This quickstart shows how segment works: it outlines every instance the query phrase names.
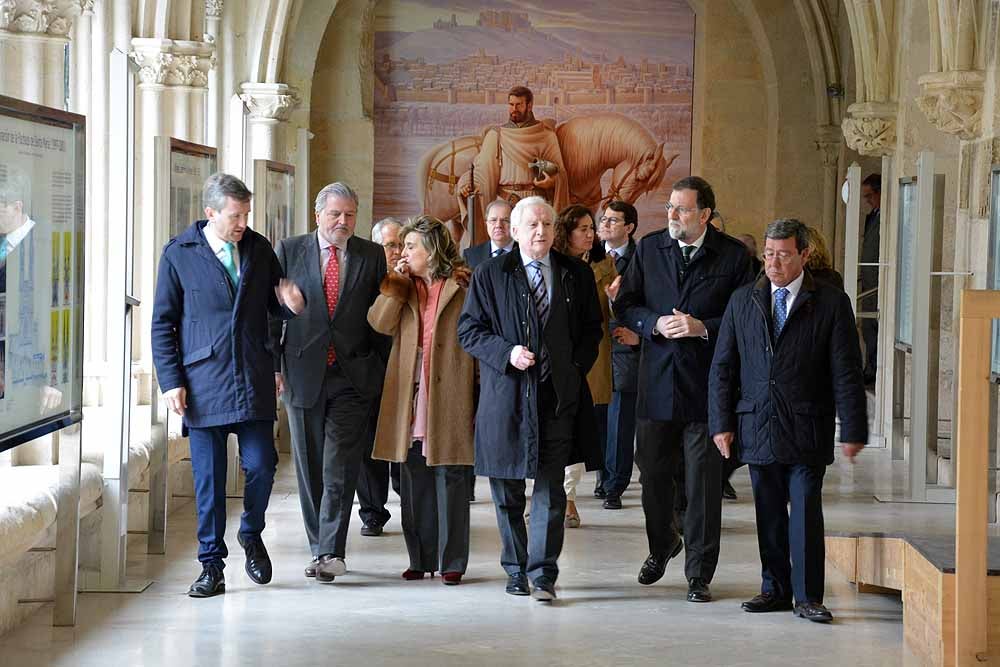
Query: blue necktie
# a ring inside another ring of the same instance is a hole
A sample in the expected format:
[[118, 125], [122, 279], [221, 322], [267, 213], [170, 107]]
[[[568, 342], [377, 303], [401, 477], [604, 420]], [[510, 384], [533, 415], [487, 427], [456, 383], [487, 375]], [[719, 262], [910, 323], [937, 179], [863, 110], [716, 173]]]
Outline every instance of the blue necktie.
[[[545, 327], [550, 312], [550, 306], [547, 289], [542, 271], [542, 263], [536, 260], [527, 265], [533, 269], [531, 280], [531, 289], [541, 329]], [[540, 335], [539, 365], [540, 373], [539, 377], [540, 381], [546, 380], [550, 374], [550, 366], [547, 352], [542, 335]]]
[[234, 244], [231, 242], [225, 242], [223, 246], [223, 253], [220, 259], [234, 287], [238, 285], [238, 275], [233, 255]]
[[775, 302], [774, 314], [775, 324], [775, 337], [779, 337], [787, 319], [787, 309], [786, 298], [789, 292], [786, 288], [779, 288], [774, 292]]

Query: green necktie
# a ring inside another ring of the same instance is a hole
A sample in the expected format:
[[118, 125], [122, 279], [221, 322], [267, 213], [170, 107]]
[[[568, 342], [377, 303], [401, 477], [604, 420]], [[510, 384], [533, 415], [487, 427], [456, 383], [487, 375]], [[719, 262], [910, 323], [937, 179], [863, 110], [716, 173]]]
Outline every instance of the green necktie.
[[238, 276], [233, 256], [233, 252], [234, 244], [231, 242], [225, 242], [223, 246], [223, 254], [221, 260], [224, 267], [234, 287], [238, 285]]

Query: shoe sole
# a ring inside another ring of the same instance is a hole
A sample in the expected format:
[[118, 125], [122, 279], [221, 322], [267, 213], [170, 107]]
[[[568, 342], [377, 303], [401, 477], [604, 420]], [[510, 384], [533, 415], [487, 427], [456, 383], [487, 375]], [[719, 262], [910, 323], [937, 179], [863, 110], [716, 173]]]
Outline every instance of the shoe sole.
[[322, 584], [327, 584], [334, 583], [336, 576], [329, 576], [329, 578], [316, 574], [318, 575], [314, 578], [316, 582]]
[[225, 592], [225, 586], [224, 584], [216, 588], [215, 592], [207, 593], [194, 592], [188, 591], [188, 597], [199, 599], [212, 597], [226, 593]]
[[652, 585], [659, 581], [665, 573], [666, 565], [669, 561], [678, 555], [682, 550], [684, 546], [683, 539], [678, 540], [678, 544], [669, 556], [664, 564], [664, 568], [655, 579], [645, 582], [640, 579], [639, 583], [643, 585]]
[[697, 603], [708, 603], [712, 601], [712, 598], [704, 599], [694, 598], [688, 595], [687, 600], [688, 602]]
[[505, 591], [508, 595], [517, 596], [526, 596], [530, 595], [530, 592], [525, 590], [511, 591], [513, 590], [507, 590]]
[[793, 614], [797, 617], [799, 617], [812, 622], [819, 623], [829, 623], [833, 621], [832, 614], [830, 617], [818, 618], [809, 618], [803, 613], [797, 610], [793, 609]]
[[536, 600], [542, 602], [549, 602], [553, 601], [556, 597], [554, 593], [540, 589], [534, 589], [531, 593], [531, 597]]

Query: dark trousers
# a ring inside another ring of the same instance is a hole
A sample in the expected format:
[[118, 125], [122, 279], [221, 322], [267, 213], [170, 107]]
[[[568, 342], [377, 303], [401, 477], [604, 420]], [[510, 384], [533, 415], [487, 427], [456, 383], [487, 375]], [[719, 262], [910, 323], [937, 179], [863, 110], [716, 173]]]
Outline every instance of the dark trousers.
[[381, 526], [388, 522], [391, 516], [390, 512], [386, 509], [390, 478], [390, 467], [388, 462], [372, 458], [376, 426], [379, 414], [375, 412], [370, 420], [369, 431], [366, 436], [367, 446], [362, 458], [357, 487], [357, 496], [359, 503], [359, 516], [364, 524]]
[[604, 491], [611, 496], [621, 496], [629, 485], [633, 470], [636, 427], [636, 415], [637, 393], [614, 391], [608, 408], [607, 425], [607, 438], [605, 454], [605, 469], [602, 482]]
[[206, 428], [189, 428], [190, 452], [192, 465], [197, 512], [198, 560], [203, 563], [213, 562], [220, 565], [229, 552], [225, 543], [226, 517], [227, 439], [230, 433], [235, 434], [238, 440], [241, 466], [245, 474], [244, 505], [239, 534], [245, 538], [259, 536], [265, 527], [265, 512], [268, 505], [278, 459], [273, 440], [273, 420], [259, 420]]
[[866, 380], [874, 381], [877, 367], [878, 320], [865, 318], [861, 320], [861, 331], [865, 349], [865, 362], [864, 373]]
[[[675, 472], [680, 465], [684, 466], [686, 509], [684, 523], [685, 549], [685, 574], [688, 579], [700, 576], [710, 583], [717, 566], [720, 552], [722, 457], [708, 436], [707, 424], [698, 422], [656, 421], [643, 419], [638, 422], [636, 461], [639, 465], [643, 507], [650, 553], [664, 556], [677, 538], [674, 522]], [[683, 463], [679, 460], [683, 450]]]
[[296, 466], [299, 496], [307, 537], [313, 557], [328, 555], [344, 558], [351, 511], [362, 459], [367, 450], [366, 434], [373, 405], [372, 401], [361, 397], [336, 363], [327, 369], [320, 397], [312, 408], [304, 409], [287, 406], [293, 453]]
[[787, 465], [775, 463], [767, 465], [749, 465], [754, 497], [759, 549], [762, 571], [762, 592], [771, 593], [783, 599], [793, 598], [798, 603], [823, 601], [825, 568], [824, 522], [822, 508], [822, 486], [826, 466]]
[[421, 443], [414, 443], [401, 470], [401, 521], [411, 569], [423, 572], [465, 572], [469, 563], [470, 515], [467, 481], [467, 466], [450, 465], [428, 466], [421, 452]]
[[554, 582], [558, 575], [557, 561], [563, 545], [566, 497], [563, 485], [564, 471], [570, 455], [575, 421], [574, 410], [555, 415], [556, 398], [550, 382], [546, 382], [539, 387], [538, 399], [539, 427], [539, 459], [534, 481], [529, 531], [524, 522], [526, 482], [522, 479], [489, 478], [501, 540], [501, 565], [507, 574], [524, 573], [532, 580], [545, 576]]

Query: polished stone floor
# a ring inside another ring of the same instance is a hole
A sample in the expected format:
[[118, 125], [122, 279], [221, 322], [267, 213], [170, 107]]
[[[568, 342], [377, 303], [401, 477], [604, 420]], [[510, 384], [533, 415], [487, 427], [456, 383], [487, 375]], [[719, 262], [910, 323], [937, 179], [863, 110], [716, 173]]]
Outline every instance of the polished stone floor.
[[[635, 577], [646, 552], [637, 480], [624, 497], [624, 511], [607, 511], [593, 498], [581, 495], [582, 528], [567, 531], [557, 602], [551, 605], [503, 594], [504, 576], [498, 565], [498, 537], [486, 481], [480, 478], [472, 514], [472, 557], [466, 581], [459, 587], [443, 587], [438, 579], [406, 583], [398, 577], [407, 564], [399, 523], [398, 498], [390, 494], [392, 518], [383, 537], [361, 537], [355, 514], [348, 545], [348, 573], [329, 586], [306, 580], [300, 572], [308, 559], [291, 465], [286, 456], [279, 471], [264, 537], [275, 565], [274, 582], [262, 588], [250, 583], [242, 568], [242, 552], [234, 542], [239, 502], [230, 504], [230, 556], [225, 596], [204, 600], [189, 599], [184, 593], [198, 571], [191, 506], [170, 516], [167, 556], [133, 556], [129, 574], [156, 580], [145, 593], [137, 595], [84, 594], [79, 597], [79, 622], [76, 628], [51, 628], [51, 608], [44, 607], [0, 641], [0, 666], [195, 665], [525, 665], [866, 665], [914, 664], [903, 647], [900, 596], [861, 595], [828, 565], [826, 602], [837, 617], [833, 625], [815, 625], [786, 613], [751, 615], [740, 611], [740, 602], [758, 591], [759, 569], [749, 480], [745, 467], [733, 478], [740, 500], [724, 504], [722, 562], [712, 587], [717, 602], [700, 605], [686, 602], [681, 562], [671, 562], [664, 578], [652, 587], [639, 586]], [[830, 468], [825, 488], [827, 530], [911, 530], [937, 534], [952, 530], [953, 508], [946, 505], [876, 504], [872, 494], [901, 489], [901, 463], [895, 480], [886, 450], [865, 450], [854, 467], [840, 460]], [[580, 489], [593, 483], [589, 473]]]

